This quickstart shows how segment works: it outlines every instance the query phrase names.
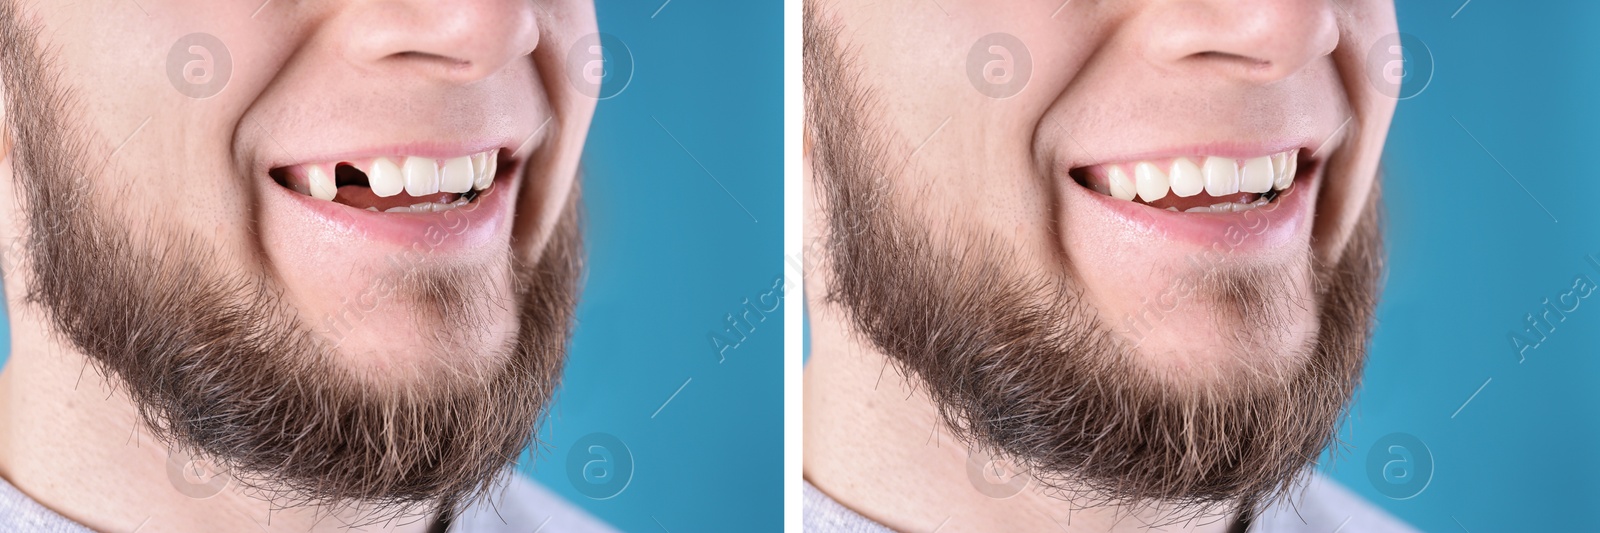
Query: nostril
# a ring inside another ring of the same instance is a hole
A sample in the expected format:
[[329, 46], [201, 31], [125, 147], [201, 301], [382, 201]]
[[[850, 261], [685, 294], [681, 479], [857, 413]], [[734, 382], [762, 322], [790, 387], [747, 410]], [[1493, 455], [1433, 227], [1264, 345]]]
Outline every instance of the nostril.
[[469, 70], [474, 64], [469, 60], [432, 53], [416, 51], [407, 51], [391, 54], [390, 59], [400, 63], [410, 63], [432, 65], [444, 72], [459, 72]]
[[1263, 65], [1271, 64], [1268, 60], [1238, 54], [1219, 51], [1206, 51], [1193, 54], [1192, 57], [1204, 59], [1209, 59], [1222, 60]]
[[1270, 60], [1244, 55], [1218, 51], [1206, 51], [1189, 55], [1189, 58], [1197, 63], [1208, 64], [1236, 69], [1240, 72], [1255, 74], [1266, 73], [1271, 71], [1273, 64]]

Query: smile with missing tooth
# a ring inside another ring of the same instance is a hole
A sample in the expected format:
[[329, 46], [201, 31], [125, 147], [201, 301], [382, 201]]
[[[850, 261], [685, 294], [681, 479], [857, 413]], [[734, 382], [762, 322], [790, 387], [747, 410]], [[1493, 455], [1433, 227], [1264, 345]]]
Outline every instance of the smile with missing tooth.
[[423, 213], [447, 211], [473, 203], [493, 186], [500, 167], [499, 153], [497, 149], [468, 155], [442, 159], [416, 156], [393, 156], [299, 164], [271, 169], [270, 175], [279, 184], [301, 194], [359, 209], [389, 213]]
[[1108, 196], [1171, 211], [1194, 213], [1246, 211], [1270, 204], [1290, 190], [1300, 169], [1298, 164], [1299, 150], [1289, 150], [1273, 154], [1243, 159], [1214, 156], [1181, 157], [1097, 165], [1072, 169], [1071, 176], [1087, 188]]

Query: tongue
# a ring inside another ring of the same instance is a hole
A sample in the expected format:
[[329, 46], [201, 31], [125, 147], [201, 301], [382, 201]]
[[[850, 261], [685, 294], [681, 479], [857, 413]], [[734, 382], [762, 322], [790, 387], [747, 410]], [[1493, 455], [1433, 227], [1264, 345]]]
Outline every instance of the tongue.
[[346, 185], [338, 188], [334, 202], [361, 209], [372, 207], [381, 212], [394, 207], [410, 206], [421, 203], [451, 203], [462, 196], [457, 193], [437, 193], [420, 197], [412, 196], [404, 192], [388, 197], [381, 197], [372, 192], [369, 187], [360, 185]]

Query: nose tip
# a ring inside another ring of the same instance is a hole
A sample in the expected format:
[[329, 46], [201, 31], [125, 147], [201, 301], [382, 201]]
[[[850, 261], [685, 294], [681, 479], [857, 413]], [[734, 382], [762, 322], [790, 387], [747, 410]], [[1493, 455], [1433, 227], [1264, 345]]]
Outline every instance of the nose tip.
[[363, 63], [414, 68], [435, 77], [457, 83], [468, 83], [488, 77], [516, 59], [528, 56], [538, 45], [540, 36], [533, 3], [526, 0], [473, 0], [469, 1], [405, 0], [370, 4], [345, 18], [351, 22], [344, 30], [350, 59]]
[[1338, 29], [1332, 6], [1327, 0], [1219, 0], [1184, 3], [1163, 11], [1149, 27], [1150, 56], [1153, 60], [1176, 65], [1197, 65], [1219, 69], [1237, 78], [1259, 83], [1265, 83], [1285, 78], [1299, 71], [1315, 60], [1328, 55], [1336, 48], [1339, 38]]

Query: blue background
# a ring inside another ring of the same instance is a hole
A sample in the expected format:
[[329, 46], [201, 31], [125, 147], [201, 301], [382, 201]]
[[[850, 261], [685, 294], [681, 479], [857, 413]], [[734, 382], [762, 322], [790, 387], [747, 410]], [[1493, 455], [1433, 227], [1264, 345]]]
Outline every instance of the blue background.
[[[1600, 80], [1591, 66], [1600, 64], [1600, 48], [1593, 32], [1600, 6], [1592, 2], [1450, 1], [1401, 1], [1397, 7], [1401, 31], [1415, 36], [1430, 49], [1435, 67], [1430, 84], [1414, 97], [1400, 102], [1386, 147], [1384, 184], [1388, 216], [1389, 270], [1366, 381], [1340, 438], [1352, 445], [1325, 469], [1344, 484], [1425, 531], [1458, 532], [1595, 530], [1592, 511], [1600, 498], [1600, 457], [1594, 450], [1600, 424], [1600, 353], [1600, 290], [1585, 300], [1520, 362], [1509, 335], [1524, 332], [1528, 313], [1542, 314], [1545, 300], [1557, 301], [1579, 275], [1600, 283], [1600, 271], [1587, 263], [1589, 254], [1600, 259], [1600, 211], [1593, 207], [1598, 183], [1593, 159], [1600, 121]], [[1406, 478], [1369, 471], [1368, 454], [1420, 463], [1418, 450], [1395, 451], [1374, 444], [1391, 432], [1415, 435], [1432, 459], [1431, 475], [1419, 468], [1407, 474], [1430, 477], [1425, 490], [1410, 499], [1394, 500], [1379, 490]]]
[[[635, 68], [625, 89], [598, 105], [584, 156], [583, 191], [587, 216], [588, 274], [563, 388], [539, 437], [547, 445], [522, 461], [523, 472], [623, 531], [777, 531], [782, 529], [782, 307], [737, 325], [741, 335], [729, 332], [728, 314], [741, 315], [767, 293], [765, 309], [778, 302], [769, 291], [782, 274], [782, 2], [598, 2], [600, 31], [616, 36], [630, 49]], [[603, 484], [623, 471], [590, 470], [588, 475], [569, 476], [568, 462], [575, 453], [578, 464], [619, 465], [631, 455], [633, 467], [625, 488], [610, 499], [596, 499], [579, 490], [588, 484]], [[594, 432], [615, 437], [603, 452], [573, 445]], [[714, 333], [732, 346], [720, 354], [711, 341]], [[9, 339], [9, 324], [0, 320], [0, 338]]]
[[[530, 471], [537, 480], [623, 530], [644, 532], [775, 531], [782, 530], [782, 308], [767, 313], [764, 322], [752, 313], [753, 330], [740, 323], [744, 339], [720, 357], [711, 340], [714, 333], [730, 344], [742, 337], [728, 331], [727, 316], [744, 314], [746, 299], [755, 305], [782, 275], [782, 2], [704, 2], [652, 0], [596, 3], [601, 31], [615, 36], [630, 49], [635, 69], [625, 90], [599, 103], [586, 147], [583, 182], [587, 213], [588, 275], [563, 393], [540, 437], [554, 447], [543, 452]], [[630, 451], [634, 464], [631, 482], [614, 498], [596, 501], [578, 490], [587, 483], [607, 481], [603, 476], [570, 478], [567, 459], [614, 461], [613, 449], [594, 456], [573, 447], [581, 437], [598, 432], [615, 436]]]
[[1401, 1], [1396, 7], [1401, 31], [1417, 38], [1431, 51], [1432, 77], [1406, 80], [1422, 90], [1399, 103], [1385, 149], [1383, 181], [1389, 268], [1364, 384], [1339, 435], [1343, 445], [1323, 455], [1321, 469], [1355, 492], [1424, 531], [1460, 532], [1596, 530], [1592, 511], [1600, 498], [1600, 454], [1594, 447], [1600, 431], [1600, 288], [1561, 320], [1553, 312], [1554, 331], [1540, 323], [1543, 341], [1519, 355], [1510, 335], [1539, 340], [1524, 320], [1571, 290], [1579, 275], [1600, 287], [1600, 239], [1600, 210], [1592, 207], [1600, 188], [1600, 149], [1600, 75], [1589, 65], [1600, 65], [1600, 46], [1593, 29], [1600, 18], [1600, 4], [1585, 2]]

